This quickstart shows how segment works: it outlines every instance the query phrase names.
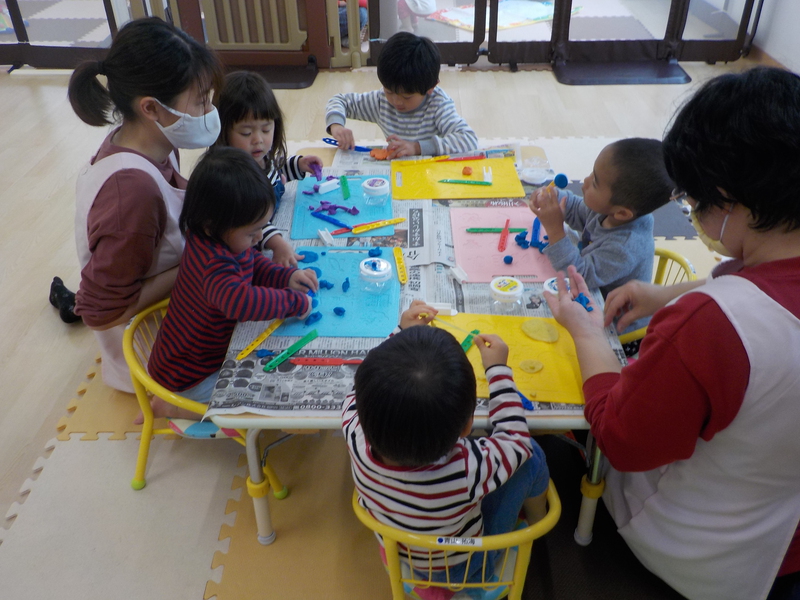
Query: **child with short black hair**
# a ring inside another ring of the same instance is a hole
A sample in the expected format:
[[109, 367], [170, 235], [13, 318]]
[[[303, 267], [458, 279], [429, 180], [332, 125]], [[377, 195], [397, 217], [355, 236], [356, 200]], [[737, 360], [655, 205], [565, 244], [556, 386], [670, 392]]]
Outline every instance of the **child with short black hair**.
[[419, 155], [440, 155], [468, 152], [477, 148], [477, 135], [456, 111], [454, 101], [438, 86], [441, 58], [438, 48], [431, 40], [406, 32], [399, 32], [389, 38], [377, 59], [377, 75], [384, 89], [370, 92], [337, 94], [330, 99], [326, 108], [326, 127], [331, 136], [336, 139], [340, 148], [353, 149], [355, 145], [353, 131], [345, 127], [347, 118], [377, 123], [388, 141], [389, 158]]
[[[592, 172], [583, 182], [583, 199], [567, 190], [559, 191], [552, 187], [541, 188], [530, 195], [529, 204], [547, 232], [549, 243], [544, 251], [556, 271], [564, 271], [573, 264], [591, 288], [599, 288], [604, 296], [614, 289], [631, 280], [651, 282], [654, 252], [653, 223], [652, 212], [669, 201], [673, 185], [665, 166], [661, 141], [653, 139], [629, 138], [609, 144], [598, 155]], [[564, 222], [581, 235], [577, 245], [568, 237], [564, 229]], [[647, 318], [632, 324], [626, 331], [631, 331], [647, 325]]]
[[[148, 364], [149, 374], [167, 389], [199, 402], [209, 402], [219, 370], [224, 360], [234, 327], [238, 321], [257, 321], [296, 316], [304, 317], [311, 312], [311, 300], [306, 293], [319, 287], [313, 270], [300, 270], [275, 264], [253, 248], [262, 239], [262, 227], [270, 220], [274, 207], [274, 194], [264, 172], [248, 154], [240, 149], [222, 147], [210, 149], [198, 163], [189, 180], [179, 223], [186, 238], [186, 244], [167, 314], [158, 334]], [[153, 405], [155, 416], [184, 416], [170, 411], [176, 408], [157, 400]]]
[[[511, 369], [506, 364], [509, 349], [497, 335], [479, 335], [474, 338], [485, 368], [490, 390], [489, 413], [492, 435], [469, 440], [476, 403], [476, 381], [473, 369], [458, 341], [446, 330], [426, 326], [438, 312], [418, 299], [403, 313], [399, 328], [383, 343], [371, 350], [356, 372], [354, 386], [343, 407], [343, 428], [351, 457], [352, 472], [362, 505], [379, 521], [411, 532], [459, 537], [490, 535], [512, 531], [522, 506], [532, 522], [543, 516], [549, 473], [542, 449], [531, 438]], [[435, 578], [450, 576], [452, 581], [464, 581], [466, 556], [438, 554], [432, 564]], [[472, 559], [467, 580], [480, 575], [482, 560]], [[413, 566], [424, 573], [428, 571], [427, 555]]]
[[[272, 88], [262, 76], [255, 72], [237, 71], [226, 75], [224, 85], [215, 100], [220, 115], [221, 131], [215, 146], [230, 146], [247, 151], [265, 172], [274, 190], [277, 210], [285, 190], [285, 181], [302, 179], [306, 173], [313, 173], [314, 165], [322, 169], [322, 160], [316, 156], [288, 156], [284, 118]], [[300, 256], [295, 253], [293, 248], [281, 235], [278, 229], [270, 223], [264, 228], [264, 239], [258, 247], [273, 250], [273, 261], [284, 266], [297, 266]]]

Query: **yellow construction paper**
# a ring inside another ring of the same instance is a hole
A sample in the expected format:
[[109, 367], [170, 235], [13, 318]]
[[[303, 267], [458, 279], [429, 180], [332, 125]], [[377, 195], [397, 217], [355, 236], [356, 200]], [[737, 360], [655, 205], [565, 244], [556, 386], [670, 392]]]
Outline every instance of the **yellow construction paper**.
[[[514, 157], [458, 161], [408, 160], [395, 160], [391, 162], [392, 178], [392, 200], [441, 199], [508, 198], [524, 197], [525, 193], [515, 168]], [[492, 186], [438, 183], [442, 179], [451, 179], [483, 181], [483, 167], [492, 168]], [[468, 166], [473, 170], [472, 175], [462, 175], [462, 169]]]
[[[455, 316], [438, 316], [440, 320], [452, 323], [460, 329], [466, 331], [478, 330], [482, 333], [499, 335], [509, 347], [508, 365], [513, 369], [515, 381], [519, 390], [532, 401], [575, 404], [584, 404], [580, 370], [573, 341], [569, 333], [553, 319], [540, 318], [554, 325], [559, 330], [559, 339], [553, 343], [535, 341], [523, 333], [521, 325], [533, 317], [518, 317], [460, 313]], [[478, 348], [473, 345], [466, 353], [475, 370], [479, 397], [489, 397], [488, 384]], [[539, 360], [545, 367], [533, 375], [520, 370], [520, 363], [526, 359]], [[449, 331], [461, 342], [467, 334], [435, 320], [432, 325]]]

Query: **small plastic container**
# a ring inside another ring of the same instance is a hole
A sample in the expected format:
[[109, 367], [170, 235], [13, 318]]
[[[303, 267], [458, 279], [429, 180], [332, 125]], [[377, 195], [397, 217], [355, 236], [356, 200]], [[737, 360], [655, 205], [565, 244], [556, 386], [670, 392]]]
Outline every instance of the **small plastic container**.
[[[552, 293], [558, 296], [557, 279], [556, 277], [546, 280], [543, 284], [543, 289]], [[567, 278], [566, 283], [568, 292], [570, 289], [569, 281]]]
[[373, 177], [362, 182], [362, 189], [366, 199], [366, 204], [372, 206], [383, 206], [388, 198], [389, 194], [389, 183], [387, 179], [377, 177]]
[[490, 283], [490, 287], [492, 299], [492, 314], [512, 314], [521, 312], [524, 287], [522, 282], [514, 277], [502, 276], [493, 279]]
[[380, 258], [369, 258], [361, 261], [359, 268], [359, 278], [363, 289], [368, 292], [373, 293], [380, 293], [389, 288], [387, 284], [391, 279], [393, 272], [392, 264], [387, 260]]

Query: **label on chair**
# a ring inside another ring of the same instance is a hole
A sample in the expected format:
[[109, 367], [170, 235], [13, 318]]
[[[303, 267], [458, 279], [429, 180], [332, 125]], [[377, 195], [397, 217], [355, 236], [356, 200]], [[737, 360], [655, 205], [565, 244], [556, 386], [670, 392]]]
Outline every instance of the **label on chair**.
[[482, 538], [470, 538], [448, 537], [440, 537], [436, 539], [438, 544], [447, 545], [455, 545], [477, 547], [482, 547]]

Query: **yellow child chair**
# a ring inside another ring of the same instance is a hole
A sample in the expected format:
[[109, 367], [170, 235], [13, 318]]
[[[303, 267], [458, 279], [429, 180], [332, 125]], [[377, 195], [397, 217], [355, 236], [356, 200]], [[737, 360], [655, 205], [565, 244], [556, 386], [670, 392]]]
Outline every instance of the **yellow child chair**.
[[[245, 447], [245, 436], [259, 432], [230, 431], [220, 430], [210, 436], [206, 432], [192, 436], [192, 428], [179, 423], [183, 420], [168, 421], [170, 428], [154, 429], [154, 417], [150, 402], [152, 394], [175, 406], [192, 411], [202, 416], [206, 410], [206, 405], [186, 398], [163, 387], [148, 374], [147, 365], [157, 334], [167, 312], [169, 299], [165, 299], [137, 314], [125, 330], [123, 338], [123, 352], [131, 373], [132, 381], [140, 408], [144, 417], [135, 474], [131, 484], [134, 490], [141, 490], [146, 486], [145, 475], [152, 434], [179, 434], [185, 437], [230, 437]], [[264, 502], [270, 486], [275, 497], [281, 499], [288, 495], [288, 491], [265, 458], [262, 462], [263, 474], [251, 472], [247, 480], [247, 488], [255, 503]], [[260, 511], [256, 508], [260, 543], [265, 544], [271, 543], [275, 537], [267, 511]], [[209, 427], [217, 428], [213, 424], [207, 423]], [[259, 514], [267, 515], [259, 520]]]
[[[583, 476], [581, 487], [582, 499], [578, 523], [574, 535], [575, 541], [580, 545], [585, 546], [591, 543], [593, 526], [597, 503], [604, 490], [604, 481], [600, 475], [601, 454], [599, 449], [590, 437], [587, 446], [587, 456], [592, 456], [589, 473]], [[685, 257], [674, 251], [656, 247], [654, 268], [652, 282], [658, 285], [672, 285], [688, 281], [695, 281], [697, 277], [694, 267]], [[633, 331], [619, 336], [619, 340], [622, 345], [644, 338], [648, 327], [643, 327]]]
[[[354, 491], [352, 503], [356, 516], [366, 527], [379, 534], [383, 539], [386, 558], [386, 567], [390, 580], [393, 600], [403, 600], [407, 594], [416, 599], [437, 597], [457, 599], [464, 598], [487, 600], [494, 600], [507, 597], [511, 600], [520, 600], [531, 555], [533, 540], [543, 536], [555, 526], [561, 514], [561, 503], [555, 487], [551, 479], [546, 495], [548, 510], [545, 517], [537, 523], [509, 533], [475, 538], [447, 538], [457, 543], [443, 543], [441, 537], [434, 535], [420, 535], [400, 530], [377, 521], [359, 503], [358, 492]], [[483, 565], [484, 581], [474, 583], [466, 583], [462, 581], [432, 582], [417, 571], [410, 569], [410, 546], [414, 547], [418, 557], [419, 549], [468, 553], [470, 562], [475, 552], [500, 551], [493, 570]]]

